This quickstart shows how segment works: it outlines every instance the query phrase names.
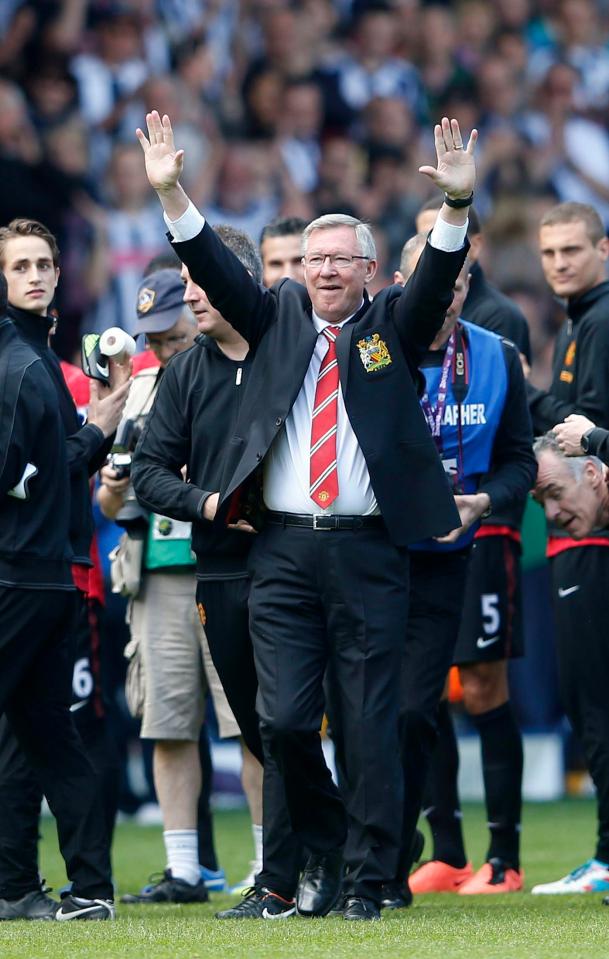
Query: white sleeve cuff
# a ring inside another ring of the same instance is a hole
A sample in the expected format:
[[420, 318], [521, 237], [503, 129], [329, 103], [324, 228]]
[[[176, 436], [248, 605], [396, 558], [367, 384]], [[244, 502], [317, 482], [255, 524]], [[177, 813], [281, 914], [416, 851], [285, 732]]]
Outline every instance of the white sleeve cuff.
[[175, 242], [184, 242], [192, 239], [200, 233], [205, 223], [205, 219], [190, 200], [189, 205], [186, 210], [177, 220], [173, 221], [169, 219], [166, 213], [163, 214], [165, 223]]
[[459, 226], [448, 223], [439, 214], [429, 238], [430, 244], [434, 247], [445, 252], [455, 252], [463, 247], [467, 232], [469, 222], [467, 219], [464, 225]]

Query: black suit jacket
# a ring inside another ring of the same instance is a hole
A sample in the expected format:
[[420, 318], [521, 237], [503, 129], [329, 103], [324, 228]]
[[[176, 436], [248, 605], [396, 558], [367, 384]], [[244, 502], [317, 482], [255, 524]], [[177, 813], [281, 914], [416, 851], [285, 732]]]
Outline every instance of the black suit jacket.
[[[443, 253], [428, 244], [406, 288], [392, 286], [379, 293], [372, 302], [368, 298], [337, 339], [337, 355], [345, 407], [368, 468], [373, 489], [392, 541], [398, 546], [447, 532], [461, 524], [441, 462], [420, 408], [417, 390], [418, 362], [442, 324], [452, 297], [453, 285], [465, 258], [466, 247], [456, 253]], [[304, 381], [318, 335], [311, 320], [311, 303], [305, 287], [290, 280], [282, 280], [269, 291], [257, 284], [206, 223], [199, 235], [190, 241], [173, 244], [195, 282], [204, 288], [211, 302], [248, 342], [254, 358], [234, 435], [227, 437], [227, 451], [221, 492], [221, 507], [228, 500], [261, 463], [287, 417]], [[389, 361], [368, 370], [363, 363], [369, 343], [366, 339], [377, 335], [389, 354]]]

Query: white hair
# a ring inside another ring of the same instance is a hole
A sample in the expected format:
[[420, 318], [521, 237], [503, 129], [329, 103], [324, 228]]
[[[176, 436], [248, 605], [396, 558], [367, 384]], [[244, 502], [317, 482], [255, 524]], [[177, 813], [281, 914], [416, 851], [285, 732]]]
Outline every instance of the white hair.
[[533, 451], [538, 460], [542, 453], [547, 452], [551, 453], [561, 460], [577, 482], [581, 481], [586, 464], [590, 462], [599, 470], [603, 470], [603, 463], [599, 458], [593, 455], [572, 456], [567, 456], [559, 446], [557, 434], [552, 431], [549, 431], [536, 439], [533, 446]]
[[374, 238], [369, 224], [349, 215], [338, 213], [334, 214], [328, 214], [318, 217], [307, 225], [302, 234], [302, 253], [306, 254], [309, 237], [314, 230], [325, 230], [345, 226], [353, 228], [362, 255], [372, 260], [376, 260], [376, 248]]

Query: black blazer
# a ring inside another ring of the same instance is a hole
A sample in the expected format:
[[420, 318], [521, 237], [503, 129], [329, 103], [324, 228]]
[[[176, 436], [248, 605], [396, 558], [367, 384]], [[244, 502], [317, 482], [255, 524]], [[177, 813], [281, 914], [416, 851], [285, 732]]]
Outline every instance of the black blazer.
[[[419, 405], [417, 364], [442, 324], [452, 297], [453, 286], [465, 258], [467, 247], [455, 253], [446, 253], [427, 246], [406, 288], [392, 286], [379, 293], [372, 302], [368, 298], [337, 339], [337, 354], [345, 407], [367, 465], [376, 499], [392, 540], [398, 546], [447, 532], [461, 525], [446, 476]], [[286, 278], [268, 291], [258, 284], [206, 223], [197, 238], [173, 245], [196, 283], [204, 288], [211, 302], [248, 342], [254, 357], [234, 434], [228, 438], [221, 493], [219, 518], [226, 515], [227, 501], [260, 464], [282, 426], [300, 390], [318, 337], [311, 319], [311, 303], [305, 287]], [[377, 335], [384, 362], [365, 365], [371, 339]]]

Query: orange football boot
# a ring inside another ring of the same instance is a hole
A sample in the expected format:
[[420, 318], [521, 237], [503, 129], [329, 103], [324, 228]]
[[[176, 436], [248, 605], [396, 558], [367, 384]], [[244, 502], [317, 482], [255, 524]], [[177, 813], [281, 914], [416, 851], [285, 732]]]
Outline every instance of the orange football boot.
[[467, 863], [465, 867], [457, 868], [439, 860], [433, 860], [423, 864], [409, 876], [409, 885], [413, 894], [447, 892], [458, 892], [462, 884], [473, 876], [473, 869], [471, 863]]
[[507, 866], [499, 859], [491, 859], [482, 866], [470, 879], [463, 883], [457, 891], [461, 895], [492, 894], [504, 893], [521, 891], [524, 886], [524, 872]]

